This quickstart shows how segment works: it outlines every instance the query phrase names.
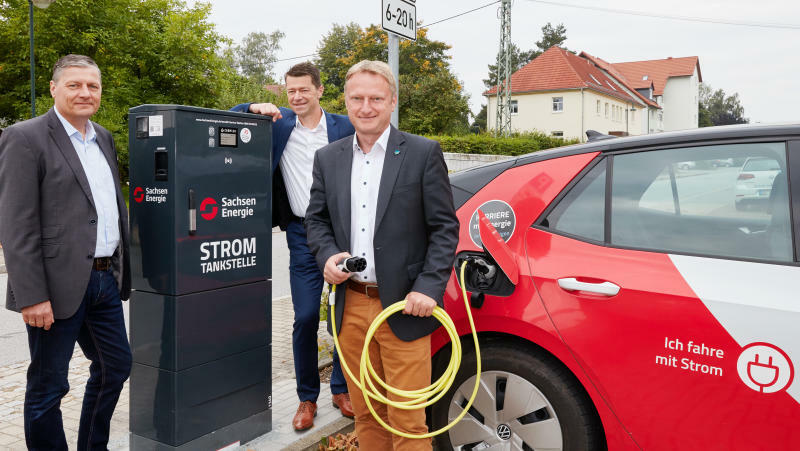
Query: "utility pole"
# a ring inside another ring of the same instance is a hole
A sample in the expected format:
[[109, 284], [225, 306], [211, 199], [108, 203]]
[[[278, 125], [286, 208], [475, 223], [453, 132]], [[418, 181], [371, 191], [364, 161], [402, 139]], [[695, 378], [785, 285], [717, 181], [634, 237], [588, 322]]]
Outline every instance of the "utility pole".
[[495, 136], [509, 136], [511, 129], [510, 123], [511, 107], [511, 76], [510, 55], [511, 33], [511, 0], [502, 0], [500, 11], [501, 28], [500, 49], [498, 53], [497, 72], [498, 77], [496, 111], [495, 132]]
[[398, 36], [391, 32], [388, 32], [388, 63], [394, 76], [396, 83], [396, 90], [398, 98], [398, 102], [397, 107], [393, 110], [390, 123], [395, 127], [399, 127], [399, 40]]

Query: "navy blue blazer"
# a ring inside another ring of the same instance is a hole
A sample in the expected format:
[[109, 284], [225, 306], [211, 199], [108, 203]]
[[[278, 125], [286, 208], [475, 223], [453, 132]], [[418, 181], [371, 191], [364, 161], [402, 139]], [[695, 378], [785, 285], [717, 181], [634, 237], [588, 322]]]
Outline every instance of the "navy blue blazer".
[[[288, 223], [294, 220], [301, 220], [292, 211], [289, 203], [284, 181], [280, 170], [279, 163], [289, 138], [295, 127], [297, 116], [291, 109], [280, 107], [282, 118], [273, 123], [272, 136], [272, 172], [273, 176], [272, 211], [272, 227], [278, 226], [285, 231]], [[354, 134], [354, 129], [347, 116], [325, 112], [328, 138], [329, 143]], [[251, 103], [242, 103], [230, 109], [239, 112], [248, 112]]]

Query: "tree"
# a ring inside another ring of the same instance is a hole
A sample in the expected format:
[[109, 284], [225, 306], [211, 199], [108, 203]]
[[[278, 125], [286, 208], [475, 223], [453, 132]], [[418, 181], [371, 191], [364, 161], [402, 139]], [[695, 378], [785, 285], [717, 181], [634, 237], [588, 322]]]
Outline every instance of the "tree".
[[[228, 108], [231, 95], [227, 91], [245, 82], [219, 53], [221, 45], [230, 44], [229, 40], [218, 34], [208, 19], [211, 6], [204, 2], [190, 8], [181, 0], [58, 0], [46, 10], [35, 10], [35, 33], [37, 113], [42, 114], [53, 105], [48, 89], [53, 65], [59, 57], [69, 53], [83, 54], [92, 57], [102, 70], [103, 95], [101, 107], [94, 119], [113, 133], [120, 158], [121, 177], [126, 180], [128, 141], [127, 112], [130, 107], [147, 103], [166, 103]], [[0, 120], [11, 122], [27, 118], [30, 110], [28, 27], [28, 3], [23, 0], [0, 0], [0, 67]]]
[[472, 124], [472, 128], [477, 130], [478, 132], [482, 132], [486, 131], [487, 127], [487, 105], [483, 104], [478, 114], [474, 118], [474, 120]]
[[[424, 134], [465, 132], [468, 128], [468, 98], [463, 92], [463, 87], [450, 70], [449, 58], [446, 52], [451, 47], [444, 42], [431, 40], [427, 36], [427, 29], [418, 29], [417, 42], [404, 40], [400, 41], [399, 67], [400, 79], [399, 106], [400, 110], [399, 121], [400, 128], [413, 133]], [[318, 47], [318, 56], [315, 62], [322, 73], [325, 89], [321, 104], [329, 111], [344, 113], [344, 83], [347, 70], [354, 64], [365, 59], [386, 61], [388, 57], [387, 34], [374, 24], [364, 29], [353, 22], [347, 25], [335, 24], [329, 33], [324, 36]]]
[[532, 51], [531, 55], [531, 59], [534, 59], [553, 46], [562, 46], [563, 42], [567, 39], [565, 26], [561, 23], [554, 27], [549, 21], [541, 30], [543, 35], [541, 40], [536, 42], [537, 50]]
[[744, 117], [744, 109], [740, 102], [738, 93], [729, 96], [721, 89], [713, 90], [709, 84], [701, 83], [699, 89], [699, 100], [698, 123], [698, 127], [749, 123], [749, 119]]
[[[509, 43], [509, 62], [511, 73], [515, 72], [527, 64], [532, 60], [532, 56], [533, 50], [523, 51], [514, 43]], [[488, 90], [498, 85], [498, 66], [502, 56], [498, 53], [497, 64], [492, 64], [488, 65], [489, 73], [488, 78], [483, 80], [483, 81]]]
[[[561, 46], [566, 40], [566, 29], [563, 24], [559, 24], [555, 27], [549, 22], [542, 27], [542, 40], [535, 42], [536, 48], [526, 51], [522, 51], [515, 43], [510, 43], [509, 48], [509, 56], [511, 72], [515, 72], [543, 53], [543, 52], [555, 45]], [[483, 80], [486, 87], [490, 89], [498, 84], [498, 66], [502, 56], [498, 53], [497, 60], [498, 64], [488, 64], [489, 74], [488, 78]]]
[[268, 34], [261, 32], [251, 32], [244, 38], [241, 45], [237, 46], [232, 50], [235, 57], [234, 65], [242, 75], [261, 86], [274, 83], [273, 74], [273, 70], [276, 59], [275, 53], [281, 48], [280, 40], [286, 35], [279, 30]]

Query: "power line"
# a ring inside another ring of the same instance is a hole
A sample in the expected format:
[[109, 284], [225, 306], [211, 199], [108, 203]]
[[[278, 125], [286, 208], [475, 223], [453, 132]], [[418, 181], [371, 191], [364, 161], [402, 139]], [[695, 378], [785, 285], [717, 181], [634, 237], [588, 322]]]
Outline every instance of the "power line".
[[442, 19], [438, 21], [433, 22], [429, 24], [420, 26], [417, 28], [427, 28], [440, 23], [462, 16], [467, 14], [493, 5], [501, 2], [501, 0], [497, 0], [492, 2], [476, 8]]
[[[501, 2], [501, 0], [497, 0], [492, 2], [472, 9], [431, 23], [426, 25], [422, 25], [417, 28], [427, 28], [437, 24], [451, 20], [462, 16], [482, 9], [493, 5]], [[279, 59], [275, 60], [275, 62], [281, 62], [310, 57], [318, 56], [318, 53], [311, 54], [294, 57]]]
[[319, 54], [317, 53], [313, 53], [315, 54], [311, 54], [294, 57], [288, 58], [279, 59], [275, 60], [275, 62], [279, 62], [292, 60], [310, 57], [316, 56]]
[[695, 17], [661, 14], [650, 13], [639, 11], [599, 7], [573, 4], [544, 0], [527, 0], [531, 2], [571, 8], [591, 10], [610, 13], [674, 20], [728, 25], [780, 29], [789, 29], [800, 30], [800, 25], [792, 24], [771, 23], [740, 21], [724, 20], [720, 19]]

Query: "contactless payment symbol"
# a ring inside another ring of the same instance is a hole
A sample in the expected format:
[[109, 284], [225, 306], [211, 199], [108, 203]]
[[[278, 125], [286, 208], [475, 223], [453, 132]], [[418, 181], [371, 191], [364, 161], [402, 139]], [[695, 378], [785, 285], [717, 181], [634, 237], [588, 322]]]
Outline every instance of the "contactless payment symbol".
[[775, 393], [786, 389], [791, 385], [793, 378], [793, 366], [789, 357], [783, 350], [769, 343], [757, 342], [748, 345], [743, 349], [737, 361], [738, 374], [746, 386], [761, 393]]
[[133, 198], [137, 203], [141, 203], [144, 199], [144, 190], [140, 187], [136, 187], [133, 192]]
[[201, 217], [206, 220], [212, 220], [217, 215], [218, 211], [217, 202], [213, 198], [207, 197], [201, 203], [200, 207]]

